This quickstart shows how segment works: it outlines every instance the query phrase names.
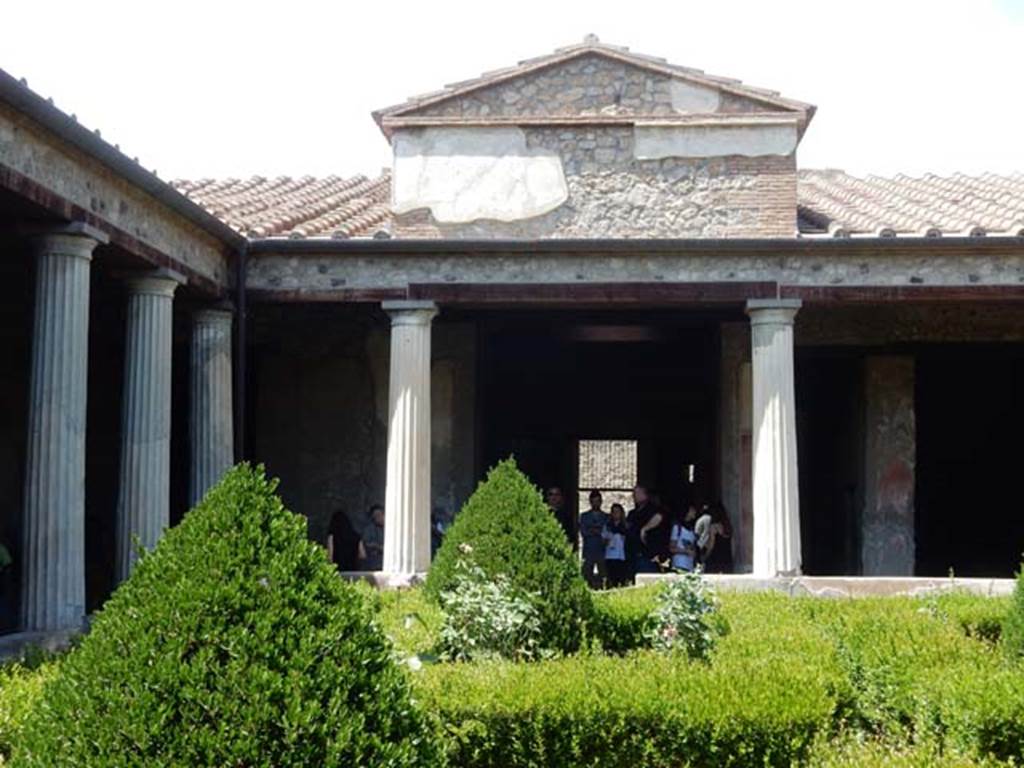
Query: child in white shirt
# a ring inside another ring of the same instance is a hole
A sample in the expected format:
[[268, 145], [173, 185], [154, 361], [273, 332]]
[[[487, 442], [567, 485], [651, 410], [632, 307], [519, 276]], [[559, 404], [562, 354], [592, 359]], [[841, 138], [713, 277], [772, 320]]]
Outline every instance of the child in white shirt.
[[602, 536], [606, 543], [605, 552], [605, 562], [607, 573], [607, 583], [608, 587], [626, 586], [630, 581], [630, 574], [626, 557], [626, 532], [625, 513], [621, 504], [616, 503], [611, 506], [609, 519], [602, 532]]
[[674, 570], [690, 572], [694, 569], [697, 550], [697, 536], [691, 527], [697, 511], [694, 505], [690, 504], [684, 517], [677, 519], [670, 532], [669, 549], [672, 556], [671, 563]]

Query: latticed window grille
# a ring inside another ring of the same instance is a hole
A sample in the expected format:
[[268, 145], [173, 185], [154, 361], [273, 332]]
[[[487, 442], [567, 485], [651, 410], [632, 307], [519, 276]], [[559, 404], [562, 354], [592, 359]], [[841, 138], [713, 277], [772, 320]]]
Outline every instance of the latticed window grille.
[[589, 493], [596, 489], [602, 493], [604, 503], [603, 510], [609, 511], [613, 503], [621, 503], [627, 512], [632, 506], [631, 491], [637, 481], [637, 442], [633, 440], [580, 440], [579, 445], [579, 511], [583, 512], [589, 509]]

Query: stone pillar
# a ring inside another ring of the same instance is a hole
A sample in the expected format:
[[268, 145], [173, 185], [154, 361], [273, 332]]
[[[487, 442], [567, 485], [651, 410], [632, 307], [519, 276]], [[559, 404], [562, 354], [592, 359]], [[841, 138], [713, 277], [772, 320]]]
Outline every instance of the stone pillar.
[[116, 524], [116, 579], [121, 582], [129, 576], [138, 545], [150, 550], [156, 544], [169, 522], [170, 435], [171, 431], [172, 309], [173, 293], [182, 280], [167, 273], [128, 278], [127, 338], [125, 352], [125, 373], [122, 397], [122, 421], [120, 482]]
[[233, 433], [232, 376], [232, 311], [224, 309], [205, 309], [194, 313], [191, 349], [191, 391], [190, 434], [191, 452], [189, 498], [191, 507], [199, 503], [209, 488], [216, 484], [234, 462]]
[[84, 516], [85, 504], [85, 457], [90, 265], [93, 250], [107, 236], [80, 223], [37, 238], [35, 299], [29, 395], [23, 531], [21, 625], [26, 632], [80, 629], [86, 613]]
[[752, 343], [753, 489], [753, 574], [760, 577], [800, 574], [801, 555], [794, 382], [793, 334], [794, 317], [802, 304], [799, 300], [748, 300], [747, 312], [751, 320]]
[[719, 497], [731, 518], [733, 530], [731, 541], [736, 573], [749, 573], [752, 567], [752, 524], [750, 474], [751, 410], [750, 395], [750, 328], [748, 323], [725, 322], [720, 325], [720, 341], [719, 444], [720, 470]]
[[870, 356], [865, 359], [865, 405], [864, 508], [862, 519], [861, 551], [862, 573], [866, 576], [913, 576], [915, 562], [915, 535], [914, 500], [916, 449], [915, 408], [915, 368], [913, 356]]
[[438, 310], [432, 302], [412, 301], [383, 302], [383, 309], [389, 313], [392, 323], [390, 360], [389, 409], [383, 568], [388, 577], [402, 582], [427, 571], [430, 563], [431, 445], [431, 406], [430, 389], [431, 367], [431, 323]]

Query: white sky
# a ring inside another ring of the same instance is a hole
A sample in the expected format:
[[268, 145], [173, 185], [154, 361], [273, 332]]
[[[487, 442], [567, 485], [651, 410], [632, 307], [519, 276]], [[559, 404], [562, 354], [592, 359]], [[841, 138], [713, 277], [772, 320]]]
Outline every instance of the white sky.
[[369, 115], [372, 110], [579, 41], [590, 31], [605, 41], [768, 88], [819, 107], [798, 152], [800, 167], [838, 167], [856, 173], [1024, 171], [1024, 0], [584, 0], [510, 0], [500, 3], [477, 0], [233, 1], [8, 0], [4, 7], [0, 66], [114, 142], [165, 178], [241, 175], [374, 174], [390, 162], [389, 147]]

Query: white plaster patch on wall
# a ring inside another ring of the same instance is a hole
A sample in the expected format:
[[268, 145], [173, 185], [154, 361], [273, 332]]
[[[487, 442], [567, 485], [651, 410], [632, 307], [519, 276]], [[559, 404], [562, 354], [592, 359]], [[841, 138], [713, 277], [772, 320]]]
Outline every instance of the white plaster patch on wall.
[[483, 219], [513, 221], [531, 218], [552, 211], [568, 199], [568, 188], [561, 161], [555, 152], [541, 148], [527, 148], [524, 130], [513, 127], [489, 128], [463, 128], [459, 127], [400, 131], [394, 135], [393, 206], [397, 214], [428, 207], [437, 221], [447, 223], [465, 223]]
[[693, 84], [680, 80], [672, 80], [670, 85], [671, 103], [674, 110], [689, 113], [713, 113], [718, 111], [720, 102], [719, 92], [713, 89]]
[[673, 157], [720, 157], [734, 155], [753, 157], [771, 155], [787, 156], [797, 147], [797, 132], [795, 124], [769, 124], [765, 125], [714, 125], [672, 126], [640, 125], [634, 126], [634, 154], [637, 159], [646, 160]]

